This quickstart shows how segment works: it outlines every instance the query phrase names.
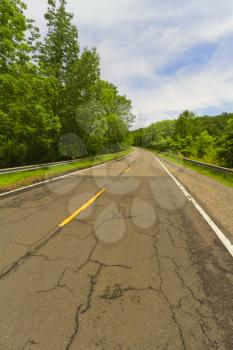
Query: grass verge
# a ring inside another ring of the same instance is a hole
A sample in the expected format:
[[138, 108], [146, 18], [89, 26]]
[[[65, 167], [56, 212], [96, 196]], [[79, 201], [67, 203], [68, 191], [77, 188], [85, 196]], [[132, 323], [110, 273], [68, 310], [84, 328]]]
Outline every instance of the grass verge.
[[0, 192], [3, 192], [16, 189], [25, 186], [64, 174], [74, 171], [89, 168], [99, 164], [111, 161], [127, 155], [132, 151], [132, 147], [128, 149], [117, 153], [111, 154], [107, 154], [101, 155], [91, 158], [81, 160], [75, 163], [43, 168], [44, 169], [38, 169], [26, 171], [18, 172], [10, 174], [0, 174]]
[[199, 174], [207, 176], [226, 186], [231, 187], [233, 187], [233, 175], [229, 174], [225, 174], [211, 169], [205, 168], [201, 166], [194, 164], [189, 163], [177, 158], [172, 156], [172, 155], [161, 153], [151, 150], [154, 154], [160, 157], [168, 160], [173, 163], [184, 166], [184, 167], [192, 169], [194, 171], [198, 172]]

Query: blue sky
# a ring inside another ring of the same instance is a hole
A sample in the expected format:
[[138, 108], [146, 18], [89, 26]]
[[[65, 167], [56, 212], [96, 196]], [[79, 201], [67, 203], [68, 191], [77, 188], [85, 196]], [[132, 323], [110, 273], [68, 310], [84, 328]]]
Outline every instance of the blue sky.
[[[83, 0], [68, 0], [68, 8], [74, 15], [74, 22], [78, 27], [81, 46], [96, 47], [101, 57], [102, 77], [114, 83], [118, 86], [120, 93], [125, 94], [131, 99], [137, 119], [135, 127], [145, 126], [155, 121], [175, 117], [184, 109], [189, 109], [200, 114], [212, 114], [233, 111], [233, 0]], [[28, 15], [35, 19], [43, 34], [46, 30], [43, 15], [46, 9], [46, 0], [25, 0], [28, 6]]]

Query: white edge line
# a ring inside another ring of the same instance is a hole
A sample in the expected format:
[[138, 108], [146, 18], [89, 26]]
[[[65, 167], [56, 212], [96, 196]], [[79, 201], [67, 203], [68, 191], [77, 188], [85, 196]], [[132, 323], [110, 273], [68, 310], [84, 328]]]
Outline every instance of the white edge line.
[[81, 170], [76, 171], [71, 173], [50, 179], [43, 181], [30, 185], [19, 188], [15, 190], [10, 191], [0, 194], [0, 197], [2, 197], [6, 196], [10, 194], [16, 193], [25, 190], [23, 189], [28, 189], [44, 184], [51, 182], [68, 177], [75, 175], [79, 173], [82, 173], [92, 169], [98, 168], [112, 163], [122, 159], [126, 158], [132, 154], [132, 151], [131, 153], [125, 156], [115, 159], [111, 161], [107, 162], [94, 166]]
[[163, 163], [155, 156], [154, 155], [155, 158], [163, 168], [174, 181], [187, 198], [195, 207], [204, 219], [209, 225], [213, 230], [230, 254], [233, 256], [233, 246], [230, 241], [229, 241], [221, 230], [213, 221], [205, 211], [192, 196], [185, 188], [171, 173]]

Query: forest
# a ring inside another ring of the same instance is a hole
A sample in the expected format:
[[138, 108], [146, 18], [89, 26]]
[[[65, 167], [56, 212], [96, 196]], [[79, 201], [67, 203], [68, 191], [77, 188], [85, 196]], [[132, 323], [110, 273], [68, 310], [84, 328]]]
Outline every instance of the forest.
[[136, 146], [151, 148], [160, 152], [167, 152], [193, 159], [200, 160], [208, 163], [217, 164], [228, 167], [233, 167], [233, 114], [229, 113], [224, 113], [217, 116], [205, 116], [201, 117], [187, 110], [180, 114], [178, 118], [173, 120], [169, 120], [159, 121], [150, 125], [149, 127], [140, 129], [132, 132], [133, 140], [133, 144]]
[[95, 48], [88, 48], [80, 49], [78, 30], [72, 23], [73, 15], [66, 10], [66, 0], [48, 0], [48, 8], [45, 17], [47, 28], [47, 35], [43, 38], [33, 20], [25, 17], [26, 4], [20, 0], [0, 0], [0, 167], [4, 167], [75, 158], [109, 152], [113, 152], [126, 148], [129, 141], [129, 128], [132, 124], [134, 117], [131, 111], [131, 101], [119, 94], [117, 87], [110, 83], [101, 79], [100, 64], [100, 58]]

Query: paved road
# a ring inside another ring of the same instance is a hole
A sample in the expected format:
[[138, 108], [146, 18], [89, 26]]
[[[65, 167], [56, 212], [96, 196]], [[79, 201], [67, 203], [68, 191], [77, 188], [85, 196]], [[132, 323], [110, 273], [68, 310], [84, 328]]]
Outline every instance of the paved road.
[[[216, 237], [214, 233], [160, 165], [149, 152], [137, 150], [129, 158], [77, 175], [1, 199], [0, 209], [0, 350], [7, 350], [98, 350], [145, 350], [154, 349], [179, 350], [232, 349], [233, 339], [233, 283], [232, 258]], [[75, 219], [62, 228], [58, 225], [102, 189], [107, 189], [95, 202]]]

